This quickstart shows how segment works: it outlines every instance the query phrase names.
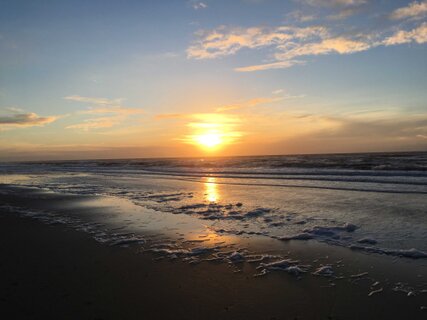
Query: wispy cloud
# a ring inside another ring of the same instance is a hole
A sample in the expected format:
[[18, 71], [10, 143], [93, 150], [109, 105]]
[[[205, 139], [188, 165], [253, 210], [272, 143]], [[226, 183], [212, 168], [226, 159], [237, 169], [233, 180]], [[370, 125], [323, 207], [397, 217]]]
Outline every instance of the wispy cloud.
[[260, 71], [272, 69], [282, 69], [291, 67], [295, 65], [303, 65], [307, 63], [305, 61], [295, 60], [287, 60], [285, 61], [281, 61], [270, 63], [264, 64], [254, 65], [243, 67], [238, 67], [233, 70], [240, 72], [245, 72]]
[[189, 1], [190, 6], [195, 10], [206, 9], [208, 6], [206, 2], [194, 0], [190, 0], [192, 1]]
[[87, 110], [79, 111], [78, 114], [93, 115], [109, 115], [102, 117], [87, 119], [80, 123], [67, 126], [66, 129], [81, 129], [87, 131], [93, 129], [108, 128], [120, 124], [132, 115], [140, 115], [145, 112], [141, 109], [122, 106], [123, 99], [113, 99], [101, 98], [87, 97], [76, 95], [63, 97], [64, 99], [77, 102], [81, 102], [89, 104], [89, 108]]
[[200, 34], [201, 38], [187, 50], [188, 58], [203, 59], [211, 59], [234, 54], [243, 48], [272, 47], [275, 52], [273, 54], [275, 61], [262, 64], [235, 68], [236, 71], [245, 72], [272, 69], [286, 68], [306, 62], [296, 58], [304, 56], [315, 55], [321, 55], [333, 53], [346, 54], [363, 51], [368, 49], [374, 45], [371, 40], [360, 34], [353, 35], [352, 38], [343, 36], [333, 36], [327, 27], [319, 26], [301, 27], [281, 26], [276, 28], [251, 28], [245, 29], [221, 27], [210, 32], [204, 32]]
[[70, 95], [72, 96], [67, 96], [63, 99], [68, 100], [80, 102], [84, 102], [96, 105], [120, 105], [123, 100], [124, 99], [113, 99], [115, 100], [104, 98], [91, 97], [87, 97], [76, 95]]
[[277, 47], [281, 45], [290, 44], [297, 40], [306, 40], [315, 37], [319, 37], [326, 36], [327, 32], [326, 28], [320, 26], [304, 27], [304, 28], [288, 26], [281, 26], [274, 28], [253, 27], [249, 28], [228, 28], [225, 25], [211, 31], [199, 31], [197, 34], [198, 39], [187, 50], [187, 57], [197, 59], [211, 59], [223, 56], [231, 55], [236, 53], [243, 48], [257, 48], [270, 46]]
[[277, 102], [285, 99], [286, 98], [281, 96], [279, 97], [275, 96], [277, 97], [262, 97], [250, 99], [241, 103], [238, 103], [227, 105], [222, 106], [216, 109], [216, 112], [224, 112], [234, 110], [242, 109], [252, 107], [254, 107], [258, 105], [267, 104]]
[[343, 6], [347, 7], [348, 6], [358, 6], [367, 3], [367, 0], [299, 0], [299, 2], [307, 4], [313, 6], [333, 6], [331, 7]]
[[67, 96], [63, 99], [79, 102], [84, 102], [90, 104], [89, 109], [81, 112], [82, 113], [90, 114], [103, 113], [113, 113], [125, 115], [140, 114], [144, 113], [143, 109], [137, 108], [131, 108], [122, 106], [123, 99], [112, 99], [100, 98], [86, 97], [75, 95], [71, 96]]
[[178, 113], [170, 113], [166, 114], [159, 114], [154, 117], [159, 120], [166, 119], [182, 119], [187, 117], [187, 115]]
[[67, 126], [66, 128], [69, 129], [80, 129], [86, 131], [93, 129], [107, 128], [112, 127], [122, 122], [124, 119], [123, 117], [113, 116], [109, 117], [104, 117], [89, 119], [87, 119], [80, 123], [72, 125]]
[[341, 10], [337, 13], [327, 16], [327, 19], [332, 20], [343, 20], [360, 12], [361, 11], [359, 7], [348, 7], [350, 8], [345, 8]]
[[[254, 107], [260, 105], [264, 105], [290, 99], [294, 99], [303, 98], [305, 95], [296, 95], [284, 94], [284, 89], [279, 89], [272, 92], [274, 96], [270, 97], [259, 97], [253, 98], [238, 102], [222, 105], [214, 109], [215, 114], [221, 117], [229, 117], [230, 114], [226, 115], [222, 114], [232, 111]], [[159, 114], [154, 117], [159, 120], [166, 119], [188, 119], [195, 116], [193, 114], [170, 113], [168, 114]], [[213, 112], [209, 114], [214, 114]]]
[[397, 9], [391, 13], [390, 18], [394, 20], [411, 19], [420, 19], [426, 16], [427, 14], [427, 1], [425, 0], [423, 1], [415, 1], [411, 3], [407, 6], [403, 7]]
[[295, 20], [297, 22], [307, 22], [312, 21], [316, 19], [316, 16], [312, 14], [309, 14], [303, 11], [299, 10], [294, 10], [286, 15], [286, 18], [291, 20]]
[[[388, 27], [381, 30], [374, 30], [369, 33], [363, 32], [358, 32], [350, 26], [342, 30], [320, 25], [302, 27], [285, 25], [274, 27], [254, 27], [244, 28], [221, 26], [212, 30], [203, 30], [196, 33], [196, 40], [187, 48], [187, 57], [191, 59], [213, 59], [233, 55], [244, 49], [258, 49], [265, 48], [270, 52], [264, 63], [237, 67], [233, 70], [240, 72], [246, 72], [288, 68], [297, 65], [305, 65], [307, 57], [331, 54], [351, 54], [368, 50], [383, 45], [387, 46], [415, 42], [419, 44], [427, 42], [427, 26], [425, 22], [408, 30], [401, 25]], [[361, 5], [365, 1], [334, 1], [333, 4]], [[349, 7], [348, 12], [342, 11], [346, 16], [358, 8]], [[411, 11], [413, 17], [415, 13]]]
[[325, 10], [333, 12], [326, 16], [326, 20], [343, 20], [360, 12], [363, 7], [368, 1], [366, 0], [297, 0], [299, 3], [308, 5], [312, 7], [309, 11], [317, 10], [316, 15], [304, 13], [309, 9], [306, 6], [303, 11], [297, 9], [293, 15], [297, 14], [296, 18], [299, 16], [303, 18], [301, 19], [294, 19], [298, 21], [303, 22], [314, 20], [314, 17], [318, 16], [320, 19], [320, 13]]

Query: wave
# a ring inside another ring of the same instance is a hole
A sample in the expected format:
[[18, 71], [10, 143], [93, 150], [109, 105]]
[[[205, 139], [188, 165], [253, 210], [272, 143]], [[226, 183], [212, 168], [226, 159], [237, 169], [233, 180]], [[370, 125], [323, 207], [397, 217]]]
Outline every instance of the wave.
[[281, 169], [285, 168], [302, 169], [312, 168], [323, 169], [344, 169], [368, 171], [427, 171], [427, 152], [403, 152], [401, 153], [372, 153], [350, 154], [305, 155], [256, 156], [236, 157], [183, 158], [163, 158], [141, 159], [99, 160], [52, 161], [24, 163], [20, 164], [34, 165], [35, 164], [61, 167], [62, 166], [70, 167], [74, 166], [97, 167], [126, 167], [149, 168], [165, 168], [214, 169], [227, 168], [252, 169], [256, 168], [263, 169]]

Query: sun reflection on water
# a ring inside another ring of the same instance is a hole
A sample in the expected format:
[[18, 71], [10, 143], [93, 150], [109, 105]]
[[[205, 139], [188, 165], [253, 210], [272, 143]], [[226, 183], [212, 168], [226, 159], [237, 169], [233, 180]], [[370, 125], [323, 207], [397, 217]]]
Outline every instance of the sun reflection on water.
[[216, 182], [216, 178], [214, 177], [208, 177], [206, 180], [205, 184], [204, 182], [205, 188], [205, 195], [206, 199], [210, 202], [216, 202], [218, 201], [220, 197], [219, 195], [218, 186]]

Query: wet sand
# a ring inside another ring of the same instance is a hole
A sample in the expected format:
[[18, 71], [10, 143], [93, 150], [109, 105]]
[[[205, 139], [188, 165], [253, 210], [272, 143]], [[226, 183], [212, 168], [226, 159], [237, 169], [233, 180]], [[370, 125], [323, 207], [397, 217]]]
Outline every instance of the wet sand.
[[[427, 300], [425, 296], [410, 297], [385, 290], [381, 293], [369, 297], [363, 284], [352, 284], [346, 281], [337, 281], [335, 287], [328, 287], [328, 279], [321, 277], [305, 277], [300, 280], [282, 272], [272, 273], [264, 277], [253, 277], [254, 271], [251, 266], [245, 266], [242, 272], [236, 273], [227, 264], [206, 262], [195, 265], [190, 265], [180, 261], [158, 261], [150, 253], [140, 253], [136, 246], [127, 248], [105, 246], [96, 242], [87, 234], [59, 225], [46, 225], [28, 218], [21, 218], [10, 213], [4, 214], [0, 212], [0, 249], [2, 253], [0, 264], [0, 310], [5, 319], [165, 319], [400, 319], [424, 319], [427, 313], [418, 306]], [[359, 255], [368, 258], [367, 263], [371, 263], [369, 255]], [[384, 263], [385, 273], [390, 264]]]

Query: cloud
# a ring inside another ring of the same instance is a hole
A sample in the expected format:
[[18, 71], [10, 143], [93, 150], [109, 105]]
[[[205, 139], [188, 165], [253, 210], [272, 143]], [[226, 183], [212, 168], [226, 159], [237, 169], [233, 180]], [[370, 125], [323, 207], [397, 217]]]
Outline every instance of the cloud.
[[250, 99], [241, 103], [226, 105], [220, 107], [216, 109], [216, 112], [222, 112], [241, 109], [245, 108], [252, 107], [262, 104], [266, 104], [280, 101], [286, 98], [284, 97], [258, 97], [260, 98], [256, 98]]
[[285, 44], [297, 40], [303, 40], [314, 37], [324, 36], [327, 32], [326, 28], [317, 26], [300, 28], [300, 27], [281, 26], [274, 28], [251, 27], [246, 29], [242, 28], [228, 28], [223, 26], [211, 31], [199, 31], [197, 34], [198, 40], [187, 49], [187, 57], [197, 59], [211, 59], [223, 56], [233, 55], [243, 48], [257, 48], [269, 46], [276, 46]]
[[[319, 25], [301, 27], [285, 25], [273, 27], [253, 27], [245, 28], [221, 26], [212, 30], [202, 30], [196, 33], [196, 38], [187, 50], [187, 58], [192, 59], [213, 59], [233, 55], [244, 49], [265, 49], [269, 52], [265, 63], [237, 67], [233, 70], [240, 72], [248, 72], [287, 68], [297, 65], [305, 65], [307, 57], [331, 54], [351, 54], [368, 50], [382, 45], [387, 46], [396, 45], [413, 42], [420, 44], [427, 42], [427, 25], [426, 21], [410, 30], [404, 30], [399, 27], [388, 26], [380, 30], [374, 30], [370, 32], [357, 32], [353, 27], [343, 28], [336, 30], [330, 27]], [[345, 2], [351, 4], [361, 3], [363, 2]]]
[[309, 43], [296, 45], [289, 48], [284, 48], [284, 51], [276, 54], [276, 59], [288, 61], [296, 57], [311, 55], [322, 55], [332, 53], [347, 54], [367, 50], [372, 46], [368, 42], [361, 40], [354, 40], [343, 37], [337, 37], [335, 38], [330, 38], [324, 39], [319, 42]]
[[107, 128], [112, 127], [118, 124], [122, 121], [125, 120], [121, 117], [114, 116], [110, 117], [103, 117], [91, 119], [87, 119], [85, 120], [81, 123], [76, 124], [67, 126], [66, 129], [81, 129], [85, 131], [90, 131], [88, 130], [94, 129]]
[[332, 20], [343, 20], [360, 12], [360, 8], [356, 7], [351, 7], [349, 8], [345, 8], [339, 11], [338, 13], [327, 16], [327, 19]]
[[308, 22], [316, 19], [316, 16], [311, 14], [308, 14], [300, 10], [296, 10], [287, 14], [286, 17], [289, 19], [294, 20], [297, 22]]
[[420, 19], [427, 15], [427, 1], [425, 0], [423, 1], [415, 1], [409, 4], [408, 6], [399, 8], [392, 12], [391, 16], [390, 14], [390, 19], [394, 20], [411, 19]]
[[123, 99], [117, 99], [113, 100], [105, 98], [101, 98], [87, 97], [76, 95], [70, 95], [72, 96], [68, 96], [64, 97], [65, 100], [69, 100], [73, 101], [84, 102], [97, 105], [120, 105]]
[[419, 44], [426, 43], [427, 41], [427, 23], [425, 22], [419, 26], [409, 31], [401, 30], [397, 31], [391, 36], [387, 38], [382, 43], [387, 46], [394, 45], [404, 44], [406, 43], [415, 42]]
[[307, 62], [303, 61], [295, 60], [288, 60], [286, 61], [282, 61], [265, 64], [253, 65], [244, 67], [240, 67], [233, 69], [236, 71], [240, 72], [244, 72], [261, 71], [271, 69], [282, 69], [291, 67], [295, 65], [303, 65]]
[[[422, 114], [409, 115], [397, 112], [393, 115], [389, 114], [383, 118], [379, 117], [373, 118], [369, 115], [365, 116], [336, 116], [317, 114], [294, 114], [286, 112], [266, 119], [260, 119], [261, 122], [268, 122], [268, 129], [270, 133], [278, 132], [273, 137], [267, 140], [264, 138], [250, 148], [246, 144], [243, 149], [252, 149], [263, 154], [306, 153], [351, 152], [386, 151], [399, 151], [422, 150], [427, 148], [427, 116]], [[255, 129], [251, 140], [261, 134], [266, 127], [257, 128], [254, 123], [250, 126]]]
[[[226, 112], [253, 107], [259, 105], [272, 103], [288, 99], [302, 98], [302, 95], [278, 95], [284, 92], [282, 89], [273, 91], [274, 97], [258, 97], [250, 99], [244, 101], [225, 105], [218, 107], [215, 110], [217, 116], [224, 117], [222, 116], [230, 117], [230, 114], [227, 115], [221, 114]], [[172, 113], [168, 114], [159, 114], [154, 117], [159, 120], [166, 119], [187, 119], [191, 118], [198, 117], [198, 114], [187, 114]]]
[[300, 60], [296, 60], [297, 57], [317, 55], [323, 55], [332, 53], [343, 54], [349, 54], [367, 50], [375, 45], [365, 40], [355, 40], [343, 37], [337, 37], [331, 38], [322, 39], [318, 42], [298, 43], [292, 43], [282, 46], [277, 46], [277, 51], [274, 56], [277, 61], [270, 63], [235, 68], [235, 71], [244, 72], [258, 71], [272, 69], [279, 69], [288, 68], [297, 65], [303, 65], [307, 62]]
[[15, 107], [5, 107], [7, 108], [2, 108], [5, 110], [10, 112], [14, 114], [19, 113], [25, 113], [25, 111], [23, 109]]
[[88, 109], [78, 112], [79, 114], [86, 115], [108, 115], [110, 116], [88, 119], [87, 119], [80, 123], [65, 127], [68, 129], [81, 129], [85, 131], [96, 129], [112, 127], [120, 124], [132, 115], [140, 115], [144, 113], [143, 109], [125, 107], [121, 105], [123, 100], [124, 99], [111, 99], [103, 98], [85, 97], [77, 95], [63, 97], [67, 100], [87, 103], [91, 105]]
[[63, 99], [80, 102], [84, 102], [88, 103], [92, 105], [89, 109], [81, 112], [82, 113], [91, 114], [102, 113], [100, 114], [109, 113], [113, 113], [125, 115], [140, 114], [144, 113], [143, 109], [135, 108], [131, 108], [125, 107], [121, 105], [123, 100], [124, 99], [117, 99], [111, 100], [113, 99], [100, 98], [86, 97], [75, 95], [71, 96], [67, 96]]
[[325, 137], [330, 136], [334, 136], [341, 139], [357, 139], [361, 138], [381, 140], [392, 140], [397, 141], [415, 139], [420, 138], [417, 136], [427, 134], [427, 116], [422, 114], [418, 115], [404, 115], [400, 113], [391, 114], [382, 118], [373, 118], [368, 115], [367, 117], [351, 117], [334, 118], [339, 124], [336, 130], [325, 133]]
[[17, 128], [22, 127], [43, 126], [47, 124], [51, 123], [55, 121], [60, 117], [56, 116], [50, 116], [44, 117], [40, 116], [35, 113], [16, 113], [9, 115], [0, 115], [0, 130], [3, 129]]
[[352, 6], [359, 6], [364, 4], [368, 1], [366, 0], [300, 0], [298, 1], [312, 6], [330, 7], [345, 6], [343, 7]]
[[[360, 12], [362, 8], [362, 6], [368, 2], [367, 0], [296, 0], [299, 2], [314, 7], [321, 7], [322, 10], [327, 10], [335, 12], [325, 17], [328, 20], [343, 20], [347, 18]], [[303, 22], [314, 20], [315, 16], [313, 15], [308, 15], [303, 12], [299, 10], [295, 10], [297, 11], [291, 12], [288, 16], [295, 19], [296, 21]], [[299, 16], [303, 19], [298, 19]]]
[[204, 2], [195, 0], [193, 0], [189, 2], [190, 5], [194, 10], [205, 9], [209, 6]]
[[145, 112], [141, 109], [135, 108], [128, 108], [120, 106], [112, 106], [110, 107], [103, 107], [91, 108], [87, 110], [83, 111], [80, 112], [83, 114], [104, 114], [111, 113], [123, 115], [133, 115], [142, 114]]
[[302, 56], [317, 55], [322, 55], [331, 53], [346, 54], [363, 51], [368, 49], [373, 45], [369, 41], [365, 39], [360, 35], [356, 35], [352, 38], [348, 38], [343, 36], [332, 36], [327, 28], [322, 26], [299, 27], [285, 26], [281, 26], [274, 28], [267, 28], [255, 27], [246, 29], [238, 28], [227, 28], [223, 26], [219, 28], [209, 32], [204, 31], [199, 33], [200, 39], [187, 49], [188, 58], [201, 59], [211, 59], [234, 54], [244, 48], [252, 48], [271, 47], [275, 50], [274, 57], [276, 61], [263, 64], [235, 68], [236, 71], [245, 72], [273, 69], [278, 69], [287, 68], [296, 65], [305, 64], [305, 61], [294, 59]]
[[160, 120], [163, 119], [182, 119], [188, 117], [184, 114], [170, 113], [172, 114], [159, 114], [155, 116], [155, 118]]

